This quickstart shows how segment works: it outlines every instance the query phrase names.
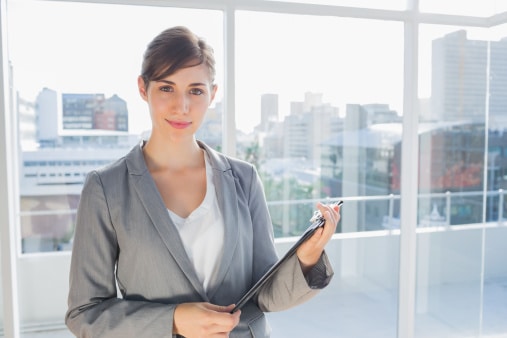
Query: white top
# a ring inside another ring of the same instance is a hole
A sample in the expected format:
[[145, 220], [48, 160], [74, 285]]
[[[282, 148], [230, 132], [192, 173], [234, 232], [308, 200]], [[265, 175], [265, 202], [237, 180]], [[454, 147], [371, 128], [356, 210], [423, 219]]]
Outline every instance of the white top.
[[212, 179], [213, 173], [206, 153], [205, 159], [207, 183], [206, 194], [204, 199], [199, 207], [192, 212], [187, 218], [183, 218], [168, 209], [169, 215], [179, 231], [180, 236], [187, 254], [194, 266], [198, 277], [207, 292], [210, 281], [218, 269], [218, 264], [223, 256], [224, 234], [224, 221], [219, 208], [214, 185]]

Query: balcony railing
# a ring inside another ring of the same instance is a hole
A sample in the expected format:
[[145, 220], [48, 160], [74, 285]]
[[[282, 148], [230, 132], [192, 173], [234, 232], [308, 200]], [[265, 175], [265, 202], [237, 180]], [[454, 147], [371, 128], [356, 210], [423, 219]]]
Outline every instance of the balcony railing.
[[[317, 202], [332, 203], [341, 199], [345, 202], [342, 208], [342, 221], [337, 231], [339, 233], [359, 233], [367, 231], [396, 230], [400, 228], [400, 195], [391, 194], [378, 196], [362, 196], [337, 198], [269, 201], [268, 205], [273, 221], [276, 238], [296, 236], [304, 231], [312, 214]], [[418, 228], [445, 228], [486, 223], [490, 225], [495, 222], [500, 226], [505, 224], [504, 216], [506, 211], [505, 198], [506, 191], [501, 189], [493, 191], [489, 191], [484, 195], [483, 191], [433, 193], [418, 195], [419, 209]], [[40, 210], [24, 210], [19, 213], [22, 248], [23, 253], [47, 251], [67, 251], [71, 249], [73, 232], [75, 224], [76, 209], [51, 209], [48, 205], [48, 209]]]

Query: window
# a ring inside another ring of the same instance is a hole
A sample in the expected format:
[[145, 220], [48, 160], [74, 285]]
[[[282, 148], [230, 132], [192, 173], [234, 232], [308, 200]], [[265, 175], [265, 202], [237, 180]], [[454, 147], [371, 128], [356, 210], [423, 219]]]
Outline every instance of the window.
[[[399, 176], [392, 178], [393, 157], [400, 158], [402, 100], [403, 30], [402, 23], [379, 21], [246, 12], [237, 12], [237, 41], [236, 118], [238, 129], [253, 136], [238, 140], [238, 155], [256, 164], [264, 180], [267, 197], [273, 204], [272, 213], [276, 235], [281, 236], [299, 234], [307, 224], [303, 221], [314, 209], [316, 201], [328, 198], [362, 196], [364, 200], [347, 202], [343, 209], [342, 232], [351, 232], [384, 229], [389, 226], [389, 208], [393, 208], [399, 218], [399, 203], [389, 198], [390, 194], [399, 195]], [[384, 196], [384, 200], [368, 200], [369, 196]], [[368, 209], [383, 210], [383, 212], [367, 212]], [[394, 155], [387, 158], [384, 153]]]
[[[21, 252], [67, 250], [71, 248], [77, 202], [84, 176], [69, 175], [69, 171], [89, 171], [109, 163], [125, 154], [151, 126], [147, 108], [137, 92], [137, 77], [140, 71], [143, 53], [149, 41], [157, 34], [171, 25], [184, 24], [207, 39], [215, 50], [217, 62], [217, 82], [220, 89], [216, 99], [217, 105], [211, 108], [216, 114], [210, 114], [203, 131], [203, 139], [217, 148], [221, 143], [221, 132], [212, 126], [221, 124], [221, 113], [223, 66], [222, 13], [218, 11], [67, 2], [17, 0], [9, 2], [9, 48], [18, 113], [24, 121], [19, 130], [21, 150], [20, 156], [24, 163], [47, 162], [47, 166], [22, 166], [21, 170], [28, 174], [20, 177]], [[99, 113], [108, 106], [116, 116], [113, 124]], [[27, 22], [38, 29], [26, 29]], [[30, 134], [24, 130], [37, 130]]]
[[[498, 176], [498, 170], [505, 161], [499, 149], [505, 142], [504, 131], [507, 126], [505, 115], [507, 68], [505, 61], [507, 43], [503, 40], [507, 35], [494, 37], [492, 30], [444, 26], [422, 25], [420, 29], [420, 71], [421, 75], [420, 92], [421, 112], [420, 116], [419, 227], [427, 229], [418, 233], [418, 252], [416, 337], [425, 337], [429, 331], [441, 331], [448, 325], [459, 328], [464, 336], [495, 335], [507, 329], [506, 325], [500, 324], [496, 329], [489, 324], [498, 320], [495, 314], [504, 309], [502, 305], [507, 299], [507, 294], [498, 291], [499, 283], [503, 278], [502, 273], [494, 268], [494, 261], [506, 255], [496, 251], [498, 237], [505, 239], [507, 234], [496, 227], [499, 221], [499, 210], [504, 210], [502, 187], [504, 178]], [[460, 231], [451, 232], [442, 230], [452, 228]], [[493, 296], [498, 302], [490, 301]]]
[[[237, 156], [255, 164], [263, 180], [280, 252], [301, 232], [317, 201], [345, 200], [340, 227], [327, 249], [336, 273], [333, 281], [320, 297], [302, 307], [268, 315], [274, 331], [292, 336], [312, 336], [318, 326], [320, 336], [383, 337], [501, 337], [507, 333], [506, 251], [507, 233], [507, 105], [506, 2], [497, 0], [475, 1], [434, 0], [406, 1], [332, 0], [261, 1], [197, 0], [187, 3], [192, 9], [173, 7], [187, 2], [163, 0], [147, 4], [140, 0], [92, 1], [0, 0], [8, 4], [8, 48], [14, 103], [12, 118], [16, 120], [19, 161], [9, 161], [19, 168], [19, 194], [15, 201], [19, 255], [14, 258], [17, 263], [18, 291], [3, 284], [1, 303], [8, 309], [12, 297], [18, 302], [23, 331], [62, 326], [76, 208], [85, 174], [124, 155], [150, 127], [147, 109], [137, 92], [136, 80], [143, 52], [150, 38], [169, 26], [184, 24], [208, 40], [216, 51], [218, 96], [198, 137], [214, 147], [232, 140]], [[233, 45], [234, 61], [224, 65], [225, 40]], [[222, 129], [222, 119], [235, 120], [237, 131]], [[400, 210], [407, 200], [418, 202], [414, 208]], [[292, 318], [301, 318], [319, 325], [300, 325]], [[233, 93], [234, 108], [223, 104]], [[407, 150], [419, 156], [401, 158]], [[115, 114], [103, 110], [105, 100]], [[223, 76], [229, 71], [235, 74], [234, 80]], [[410, 167], [413, 158], [418, 158], [419, 166]], [[408, 141], [418, 140], [419, 150]], [[0, 237], [5, 244], [5, 224]], [[3, 326], [8, 328], [7, 313]], [[2, 202], [10, 198], [0, 194]]]
[[[394, 22], [239, 11], [236, 15], [236, 75], [236, 123], [244, 138], [238, 138], [237, 147], [238, 155], [256, 165], [263, 180], [276, 237], [295, 236], [303, 231], [317, 201], [345, 199], [338, 232], [349, 234], [370, 231], [382, 231], [395, 228], [399, 222], [399, 183], [394, 183], [391, 174], [393, 156], [400, 158], [403, 84], [403, 25], [399, 22]], [[378, 317], [376, 306], [383, 306], [382, 320], [388, 336], [396, 336], [397, 280], [392, 278], [398, 271], [398, 238], [382, 234], [377, 237], [352, 239], [337, 250], [350, 252], [354, 259], [341, 259], [339, 264], [346, 275], [340, 279], [345, 283], [334, 291], [334, 299], [353, 297], [357, 294], [368, 294], [376, 298], [376, 302], [365, 301], [368, 305], [348, 308], [349, 312], [361, 317]], [[333, 326], [343, 328], [348, 327], [348, 321], [339, 309], [334, 309]], [[364, 336], [362, 329], [354, 324], [349, 330], [351, 336]], [[372, 279], [383, 285], [378, 287], [371, 284]]]

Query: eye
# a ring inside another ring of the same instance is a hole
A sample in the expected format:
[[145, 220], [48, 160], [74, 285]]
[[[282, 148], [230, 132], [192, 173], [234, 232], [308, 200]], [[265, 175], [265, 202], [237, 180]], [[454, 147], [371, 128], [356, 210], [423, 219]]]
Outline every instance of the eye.
[[191, 90], [190, 88], [190, 93], [194, 95], [200, 95], [204, 94], [204, 90], [203, 90], [199, 88], [192, 88]]
[[161, 86], [159, 89], [164, 92], [173, 92], [174, 90], [172, 86]]

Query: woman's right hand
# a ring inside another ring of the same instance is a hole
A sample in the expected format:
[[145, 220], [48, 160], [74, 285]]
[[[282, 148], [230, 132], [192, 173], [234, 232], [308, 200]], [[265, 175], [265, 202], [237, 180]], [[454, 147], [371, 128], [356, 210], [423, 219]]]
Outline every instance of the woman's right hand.
[[227, 306], [221, 306], [208, 303], [183, 303], [176, 306], [174, 313], [173, 326], [173, 334], [178, 334], [188, 338], [213, 337], [228, 337], [230, 332], [236, 327], [239, 322], [241, 311], [237, 311], [231, 315], [230, 311], [234, 308], [234, 304]]

